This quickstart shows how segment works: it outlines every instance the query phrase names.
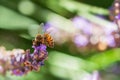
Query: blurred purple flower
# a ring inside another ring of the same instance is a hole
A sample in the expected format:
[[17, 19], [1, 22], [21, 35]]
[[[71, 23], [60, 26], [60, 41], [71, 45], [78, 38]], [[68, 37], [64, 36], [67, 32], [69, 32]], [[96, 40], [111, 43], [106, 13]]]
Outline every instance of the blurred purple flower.
[[78, 35], [74, 37], [74, 43], [79, 47], [83, 47], [87, 45], [89, 41], [88, 41], [87, 37], [86, 37], [83, 35]]
[[116, 23], [112, 22], [103, 27], [103, 29], [106, 35], [111, 35], [113, 31], [115, 31], [117, 29], [117, 25], [115, 28], [115, 24]]
[[44, 26], [43, 30], [46, 32], [47, 31], [52, 27], [53, 27], [53, 24], [49, 22], [47, 22]]
[[92, 32], [92, 27], [91, 23], [88, 22], [88, 21], [81, 17], [76, 17], [72, 19], [72, 21], [75, 27], [79, 29], [85, 33], [85, 34], [90, 35]]
[[112, 35], [108, 35], [107, 37], [106, 35], [106, 38], [108, 46], [113, 47], [115, 47], [116, 44], [113, 36]]
[[114, 0], [113, 4], [112, 5], [109, 10], [110, 10], [110, 17], [113, 17], [113, 19], [120, 19], [120, 15], [119, 17], [120, 13], [120, 1], [118, 0]]
[[115, 16], [115, 19], [119, 20], [120, 18], [120, 14], [119, 14]]

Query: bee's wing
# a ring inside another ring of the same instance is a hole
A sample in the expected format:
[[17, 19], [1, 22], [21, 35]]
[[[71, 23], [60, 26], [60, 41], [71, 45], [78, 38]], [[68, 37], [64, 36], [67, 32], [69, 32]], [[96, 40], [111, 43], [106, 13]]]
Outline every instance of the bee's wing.
[[45, 33], [44, 24], [45, 23], [41, 23], [39, 26], [38, 30], [38, 34], [44, 34]]

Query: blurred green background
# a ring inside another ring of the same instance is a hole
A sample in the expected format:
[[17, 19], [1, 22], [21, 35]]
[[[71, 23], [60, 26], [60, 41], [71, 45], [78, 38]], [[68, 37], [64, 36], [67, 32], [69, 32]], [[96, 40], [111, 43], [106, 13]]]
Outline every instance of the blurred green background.
[[[0, 0], [0, 46], [4, 46], [8, 50], [10, 50], [16, 48], [20, 48], [25, 50], [27, 49], [31, 49], [31, 53], [33, 51], [32, 46], [32, 41], [38, 31], [38, 27], [40, 23], [45, 23], [45, 25], [49, 23], [52, 24], [53, 28], [55, 28], [56, 29], [52, 29], [51, 34], [54, 38], [55, 44], [54, 48], [49, 48], [47, 49], [49, 53], [48, 60], [45, 61], [45, 65], [43, 66], [39, 72], [31, 72], [28, 74], [23, 76], [17, 77], [19, 76], [11, 76], [9, 72], [8, 72], [6, 76], [2, 76], [1, 75], [0, 80], [120, 80], [120, 61], [119, 63], [120, 57], [120, 49], [115, 47], [116, 46], [111, 47], [107, 47], [105, 46], [109, 46], [105, 43], [90, 44], [89, 42], [84, 46], [83, 46], [86, 41], [86, 38], [81, 39], [83, 38], [80, 37], [82, 46], [77, 46], [74, 42], [74, 36], [80, 33], [82, 34], [81, 36], [83, 37], [87, 35], [87, 39], [89, 39], [92, 34], [93, 37], [93, 33], [89, 35], [90, 34], [85, 34], [84, 32], [78, 31], [73, 26], [73, 20], [74, 18], [79, 16], [85, 19], [86, 23], [88, 21], [90, 24], [88, 24], [85, 30], [89, 30], [89, 27], [91, 23], [92, 27], [93, 25], [98, 26], [94, 28], [95, 30], [101, 26], [103, 27], [112, 24], [113, 27], [116, 27], [109, 18], [109, 9], [112, 4], [114, 0], [99, 0], [101, 1], [95, 0]], [[105, 29], [109, 30], [109, 26], [107, 29], [106, 27]], [[79, 22], [82, 24], [85, 22]], [[104, 28], [103, 28], [102, 28], [101, 30], [102, 32]]]

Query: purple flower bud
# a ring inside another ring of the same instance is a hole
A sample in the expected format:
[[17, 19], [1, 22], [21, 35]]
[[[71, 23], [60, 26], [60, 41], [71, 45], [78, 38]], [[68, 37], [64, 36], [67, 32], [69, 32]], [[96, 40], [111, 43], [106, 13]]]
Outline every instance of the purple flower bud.
[[40, 64], [38, 65], [43, 66], [44, 65], [44, 61], [42, 61], [38, 63]]
[[17, 76], [22, 76], [24, 74], [21, 70], [17, 69], [16, 69], [12, 71], [12, 75], [13, 74]]
[[46, 51], [46, 47], [47, 49], [46, 45], [42, 44], [39, 46], [32, 46], [33, 49], [34, 47], [34, 52], [37, 52], [38, 50], [42, 51]]

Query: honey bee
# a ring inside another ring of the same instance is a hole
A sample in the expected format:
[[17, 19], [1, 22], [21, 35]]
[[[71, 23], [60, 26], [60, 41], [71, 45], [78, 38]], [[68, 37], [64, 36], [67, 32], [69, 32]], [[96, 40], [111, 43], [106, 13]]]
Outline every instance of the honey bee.
[[[44, 33], [42, 34], [39, 33], [40, 31], [38, 31], [38, 34], [36, 36], [34, 40], [33, 41], [33, 45], [35, 46], [39, 46], [40, 44], [44, 44], [49, 47], [52, 48], [54, 47], [54, 41], [50, 34], [46, 31], [45, 30], [40, 32], [42, 32]], [[44, 24], [42, 23], [41, 22], [39, 29], [38, 30], [41, 30], [41, 27], [44, 29], [43, 26], [44, 28]]]
[[53, 48], [54, 46], [54, 41], [50, 34], [49, 33], [45, 33], [44, 36], [44, 45], [45, 43], [48, 47]]
[[37, 34], [37, 35], [33, 41], [33, 45], [35, 46], [39, 46], [40, 44], [44, 44], [43, 36], [41, 34]]
[[54, 47], [54, 43], [53, 39], [49, 33], [44, 33], [43, 35], [39, 34], [37, 34], [37, 35], [33, 41], [33, 45], [35, 46], [39, 46], [40, 44], [44, 44], [49, 47], [52, 48]]

